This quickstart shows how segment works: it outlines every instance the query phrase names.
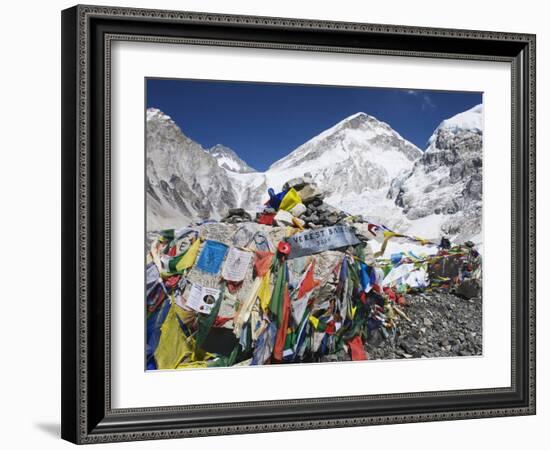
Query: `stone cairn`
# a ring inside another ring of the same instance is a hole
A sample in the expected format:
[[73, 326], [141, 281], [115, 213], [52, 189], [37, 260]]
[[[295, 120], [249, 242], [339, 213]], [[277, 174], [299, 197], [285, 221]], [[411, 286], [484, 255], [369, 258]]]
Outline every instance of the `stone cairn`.
[[[267, 220], [263, 223], [281, 226], [294, 226], [303, 228], [312, 229], [339, 224], [350, 215], [338, 209], [323, 202], [324, 194], [319, 188], [313, 180], [310, 173], [306, 172], [302, 177], [297, 177], [290, 180], [283, 185], [283, 191], [286, 192], [294, 189], [299, 195], [301, 202], [299, 203], [289, 211], [278, 211], [268, 205], [265, 206], [262, 212], [256, 214], [255, 221], [262, 221], [262, 217]], [[252, 215], [242, 208], [231, 208], [221, 222], [234, 224], [253, 221]], [[359, 222], [363, 220], [355, 215], [354, 220]], [[273, 217], [273, 223], [268, 219]]]

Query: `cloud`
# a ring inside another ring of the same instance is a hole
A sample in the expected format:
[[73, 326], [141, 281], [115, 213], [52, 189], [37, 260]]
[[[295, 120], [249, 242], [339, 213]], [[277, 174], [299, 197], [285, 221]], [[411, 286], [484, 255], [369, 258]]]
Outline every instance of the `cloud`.
[[422, 97], [422, 104], [421, 106], [422, 110], [435, 109], [436, 107], [436, 105], [432, 98], [427, 94], [424, 94]]
[[413, 96], [418, 98], [421, 103], [421, 110], [425, 111], [428, 110], [432, 110], [436, 108], [436, 105], [432, 97], [428, 93], [424, 93], [420, 90], [407, 89], [403, 92], [407, 95]]

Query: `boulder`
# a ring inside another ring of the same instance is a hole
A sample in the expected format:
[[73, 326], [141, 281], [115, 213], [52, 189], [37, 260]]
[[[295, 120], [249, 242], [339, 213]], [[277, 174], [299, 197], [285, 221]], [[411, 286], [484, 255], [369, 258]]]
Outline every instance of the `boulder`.
[[297, 177], [287, 181], [283, 186], [283, 190], [288, 190], [292, 188], [293, 188], [298, 191], [308, 184], [312, 184], [313, 182], [312, 178], [304, 175], [303, 177]]
[[274, 219], [275, 223], [279, 226], [292, 226], [293, 224], [293, 215], [289, 212], [283, 210], [279, 210], [275, 216]]
[[299, 218], [297, 217], [301, 217], [307, 210], [307, 207], [302, 203], [299, 203], [293, 207], [290, 211], [293, 216]]
[[297, 190], [303, 203], [307, 205], [310, 203], [314, 203], [319, 206], [322, 202], [323, 197], [324, 197], [322, 193], [317, 187], [312, 184], [305, 184], [301, 189]]
[[476, 279], [465, 279], [462, 283], [457, 286], [455, 294], [466, 299], [470, 299], [476, 297], [480, 297], [481, 289], [481, 283]]
[[252, 221], [252, 217], [247, 211], [242, 208], [231, 208], [226, 216], [220, 222], [233, 223], [239, 223], [247, 221], [247, 222]]

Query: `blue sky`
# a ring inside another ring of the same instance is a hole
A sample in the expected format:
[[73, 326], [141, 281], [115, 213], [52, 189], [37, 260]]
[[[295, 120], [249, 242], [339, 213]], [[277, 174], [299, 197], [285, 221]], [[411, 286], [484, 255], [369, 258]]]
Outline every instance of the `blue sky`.
[[173, 118], [185, 135], [207, 148], [219, 143], [230, 147], [251, 166], [260, 171], [266, 170], [272, 163], [285, 156], [301, 144], [350, 115], [362, 111], [387, 123], [404, 137], [424, 150], [427, 141], [441, 121], [482, 102], [482, 94], [478, 92], [458, 92], [362, 87], [343, 87], [285, 84], [228, 82], [192, 80], [147, 79], [146, 107], [156, 107]]

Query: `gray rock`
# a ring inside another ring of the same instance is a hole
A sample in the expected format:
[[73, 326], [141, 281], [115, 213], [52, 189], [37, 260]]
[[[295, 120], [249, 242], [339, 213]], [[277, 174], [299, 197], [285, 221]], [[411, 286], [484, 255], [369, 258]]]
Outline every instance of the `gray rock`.
[[322, 199], [324, 196], [322, 192], [318, 188], [312, 184], [307, 184], [301, 188], [298, 192], [303, 203], [307, 205], [310, 203], [318, 202], [318, 204], [322, 204]]
[[228, 216], [239, 216], [243, 217], [249, 215], [243, 208], [230, 208], [228, 212]]
[[316, 214], [312, 214], [306, 219], [306, 223], [309, 222], [311, 222], [315, 224], [319, 224], [320, 220], [319, 216]]
[[222, 219], [221, 222], [230, 223], [237, 223], [248, 222], [252, 221], [252, 216], [246, 211], [242, 208], [230, 208], [228, 212], [227, 216]]
[[413, 338], [410, 335], [407, 339], [400, 342], [400, 347], [407, 353], [412, 355], [413, 354], [417, 351], [417, 341]]
[[[314, 197], [310, 202], [312, 207], [317, 207], [322, 205], [322, 199], [317, 197]], [[306, 204], [306, 202], [303, 203]]]
[[303, 188], [308, 184], [312, 184], [313, 182], [311, 176], [307, 177], [304, 174], [304, 177], [297, 177], [287, 181], [283, 186], [283, 190], [288, 190], [292, 188], [293, 188], [298, 191]]
[[351, 359], [350, 355], [346, 352], [344, 350], [340, 350], [339, 352], [327, 355], [322, 355], [319, 361], [322, 362], [333, 362], [346, 361], [350, 361]]
[[467, 299], [470, 299], [474, 297], [479, 297], [481, 289], [481, 285], [479, 281], [474, 279], [467, 279], [461, 283], [456, 290], [456, 294]]
[[339, 218], [337, 214], [333, 213], [331, 213], [329, 214], [324, 216], [324, 220], [325, 224], [329, 226], [334, 225], [338, 222]]
[[380, 343], [385, 339], [382, 335], [379, 331], [380, 330], [374, 330], [373, 332], [368, 334], [367, 341], [370, 345], [376, 346], [381, 344]]

